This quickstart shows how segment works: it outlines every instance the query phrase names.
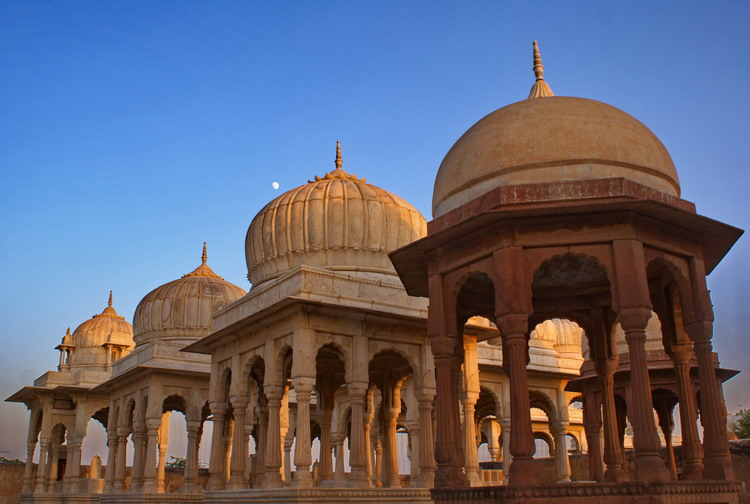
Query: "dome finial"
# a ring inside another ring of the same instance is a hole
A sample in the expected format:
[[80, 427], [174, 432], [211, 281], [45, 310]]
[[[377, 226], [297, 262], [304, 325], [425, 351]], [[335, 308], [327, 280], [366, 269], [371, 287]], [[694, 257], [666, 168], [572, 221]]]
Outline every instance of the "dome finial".
[[108, 306], [111, 307], [112, 307], [113, 301], [113, 296], [112, 291], [111, 289], [109, 293]]
[[544, 79], [544, 68], [536, 39], [533, 43], [533, 69], [536, 80], [530, 91], [528, 98], [550, 97], [555, 95], [554, 94], [549, 86]]
[[207, 264], [207, 245], [205, 241], [203, 244], [202, 261], [202, 263], [203, 265]]
[[335, 165], [337, 169], [341, 169], [343, 164], [342, 156], [341, 151], [341, 144], [340, 140], [337, 140], [336, 147], [336, 152]]

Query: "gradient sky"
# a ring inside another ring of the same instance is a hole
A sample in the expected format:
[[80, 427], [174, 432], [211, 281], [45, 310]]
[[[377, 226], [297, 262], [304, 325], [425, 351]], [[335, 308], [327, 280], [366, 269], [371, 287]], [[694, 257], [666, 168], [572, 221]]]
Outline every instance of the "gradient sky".
[[[0, 253], [4, 276], [0, 305], [0, 398], [5, 398], [57, 364], [56, 347], [68, 326], [75, 327], [105, 307], [109, 289], [114, 290], [114, 306], [130, 320], [139, 300], [152, 289], [197, 267], [203, 240], [209, 243], [209, 264], [226, 279], [247, 289], [244, 237], [252, 217], [273, 197], [333, 168], [335, 139], [343, 140], [344, 168], [406, 199], [429, 218], [433, 180], [442, 157], [467, 128], [493, 110], [526, 97], [533, 80], [530, 42], [539, 39], [548, 82], [556, 94], [596, 99], [619, 107], [645, 123], [667, 145], [679, 172], [684, 198], [696, 203], [699, 213], [744, 229], [750, 228], [748, 93], [750, 78], [750, 2], [598, 2], [315, 2], [81, 1], [53, 2], [4, 0], [0, 5]], [[746, 347], [750, 246], [744, 236], [709, 278], [716, 314], [715, 345], [725, 366], [745, 371], [725, 386], [728, 411], [750, 406], [750, 353]], [[23, 457], [28, 418], [23, 405], [0, 403], [0, 451]]]

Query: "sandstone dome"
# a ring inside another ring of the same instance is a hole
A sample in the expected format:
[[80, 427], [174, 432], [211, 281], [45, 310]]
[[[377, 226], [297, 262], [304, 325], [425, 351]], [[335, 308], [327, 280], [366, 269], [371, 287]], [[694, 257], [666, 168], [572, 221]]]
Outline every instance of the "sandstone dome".
[[423, 216], [411, 205], [397, 196], [343, 170], [340, 147], [337, 142], [336, 169], [303, 185], [284, 193], [266, 205], [255, 217], [251, 223], [246, 236], [246, 257], [249, 281], [255, 286], [302, 265], [325, 267], [340, 270], [395, 274], [388, 253], [425, 236], [426, 222]]
[[113, 343], [129, 347], [133, 345], [133, 328], [123, 317], [118, 315], [112, 304], [112, 293], [110, 292], [108, 306], [100, 313], [85, 321], [76, 328], [72, 335], [72, 345], [75, 349], [71, 361], [72, 366], [87, 365], [96, 365], [103, 364], [106, 352], [102, 345], [106, 343]]
[[210, 333], [212, 325], [212, 314], [222, 309], [246, 294], [244, 290], [216, 275], [207, 264], [206, 244], [204, 244], [201, 266], [178, 279], [158, 287], [146, 295], [137, 306], [134, 317], [134, 338], [137, 345], [155, 339], [164, 340], [195, 340], [206, 336]]
[[448, 152], [441, 164], [435, 182], [433, 196], [433, 217], [438, 217], [501, 186], [623, 177], [671, 196], [679, 196], [680, 188], [674, 164], [666, 148], [648, 128], [632, 116], [612, 106], [590, 99], [554, 96], [544, 82], [541, 61], [535, 48], [535, 70], [537, 81], [528, 99], [501, 108], [487, 115], [464, 133]]

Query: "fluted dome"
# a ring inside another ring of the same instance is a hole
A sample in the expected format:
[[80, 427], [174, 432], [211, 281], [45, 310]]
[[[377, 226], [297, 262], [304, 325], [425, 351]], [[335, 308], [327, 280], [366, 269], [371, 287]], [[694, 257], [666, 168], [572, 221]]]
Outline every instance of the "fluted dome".
[[212, 325], [212, 314], [222, 309], [246, 294], [244, 290], [216, 275], [207, 264], [206, 248], [204, 243], [202, 262], [198, 268], [178, 279], [158, 287], [145, 296], [137, 306], [134, 317], [134, 330], [136, 345], [153, 339], [168, 340], [195, 340], [206, 336], [210, 333]]
[[249, 279], [254, 286], [301, 265], [332, 267], [345, 270], [393, 272], [393, 267], [387, 253], [426, 235], [426, 222], [423, 216], [407, 202], [391, 193], [345, 172], [341, 167], [340, 145], [337, 145], [336, 170], [287, 192], [267, 204], [253, 219], [246, 237], [246, 256]]
[[112, 293], [110, 292], [108, 306], [99, 314], [95, 315], [78, 326], [72, 334], [72, 345], [75, 349], [71, 362], [73, 366], [82, 365], [96, 365], [105, 364], [106, 350], [101, 346], [106, 343], [114, 341], [123, 346], [133, 346], [133, 328], [123, 317], [118, 315], [112, 304]]
[[438, 217], [498, 187], [513, 185], [623, 177], [672, 196], [679, 196], [680, 188], [674, 164], [666, 148], [648, 128], [635, 118], [612, 106], [589, 99], [554, 96], [544, 81], [540, 57], [535, 49], [535, 70], [537, 80], [528, 99], [506, 106], [487, 115], [463, 134], [446, 155], [436, 177], [433, 195], [433, 216]]

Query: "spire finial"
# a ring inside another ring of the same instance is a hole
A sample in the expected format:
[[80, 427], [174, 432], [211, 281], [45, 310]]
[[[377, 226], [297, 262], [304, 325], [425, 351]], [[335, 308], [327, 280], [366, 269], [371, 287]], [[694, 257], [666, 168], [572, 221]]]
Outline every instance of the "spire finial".
[[544, 79], [544, 68], [536, 39], [533, 43], [533, 69], [536, 80], [530, 91], [528, 98], [550, 97], [555, 95], [554, 94], [549, 86]]
[[110, 289], [108, 304], [109, 307], [112, 307], [113, 301], [112, 289], [111, 291]]
[[204, 266], [207, 262], [207, 245], [205, 241], [203, 244], [202, 260], [202, 264], [204, 264]]
[[336, 152], [335, 165], [337, 169], [341, 169], [343, 164], [343, 162], [341, 152], [341, 144], [340, 140], [337, 140], [336, 147]]
[[68, 327], [66, 332], [66, 336], [69, 335], [71, 335], [70, 328], [71, 327]]

